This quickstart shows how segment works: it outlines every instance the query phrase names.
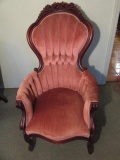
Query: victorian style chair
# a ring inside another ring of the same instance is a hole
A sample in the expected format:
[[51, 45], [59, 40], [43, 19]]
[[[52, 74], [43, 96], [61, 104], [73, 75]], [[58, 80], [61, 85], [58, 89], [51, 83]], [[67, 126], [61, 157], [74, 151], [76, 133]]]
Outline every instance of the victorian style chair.
[[98, 105], [98, 87], [95, 78], [91, 75], [87, 69], [82, 66], [82, 58], [84, 54], [91, 42], [93, 35], [93, 29], [91, 25], [88, 21], [84, 19], [79, 10], [73, 3], [55, 3], [51, 5], [47, 5], [41, 12], [38, 18], [29, 28], [27, 32], [27, 39], [30, 46], [36, 55], [39, 61], [39, 67], [34, 69], [34, 71], [27, 76], [21, 84], [18, 90], [16, 98], [16, 107], [22, 110], [22, 117], [20, 123], [20, 128], [23, 132], [25, 141], [29, 144], [29, 149], [31, 152], [34, 148], [36, 140], [36, 137], [41, 137], [50, 141], [55, 142], [66, 142], [66, 141], [78, 138], [84, 139], [88, 141], [87, 146], [89, 154], [93, 152], [92, 136], [95, 130], [95, 127], [93, 117], [93, 112], [97, 109]]

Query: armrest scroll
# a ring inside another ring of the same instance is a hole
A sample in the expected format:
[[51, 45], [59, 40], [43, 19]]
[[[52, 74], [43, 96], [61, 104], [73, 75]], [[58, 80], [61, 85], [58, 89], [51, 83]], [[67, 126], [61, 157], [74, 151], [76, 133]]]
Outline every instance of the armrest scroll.
[[87, 73], [84, 73], [84, 78], [85, 80], [83, 85], [87, 86], [83, 88], [85, 88], [85, 89], [83, 93], [82, 92], [82, 96], [84, 100], [85, 104], [84, 103], [83, 116], [85, 121], [89, 129], [91, 129], [91, 126], [92, 128], [94, 124], [92, 123], [93, 115], [94, 111], [98, 108], [98, 86], [96, 81], [94, 77], [87, 71], [84, 71]]
[[23, 104], [21, 100], [16, 100], [16, 106], [17, 108], [22, 110], [22, 116], [19, 124], [20, 130], [25, 130], [26, 126], [26, 118], [25, 109]]
[[33, 78], [34, 77], [30, 76], [34, 74], [34, 72], [30, 74], [24, 79], [24, 80], [21, 84], [18, 90], [16, 98], [16, 107], [22, 110], [22, 118], [20, 124], [20, 129], [22, 129], [26, 127], [31, 120], [33, 115], [33, 107], [36, 100], [37, 94], [36, 86], [35, 86]]

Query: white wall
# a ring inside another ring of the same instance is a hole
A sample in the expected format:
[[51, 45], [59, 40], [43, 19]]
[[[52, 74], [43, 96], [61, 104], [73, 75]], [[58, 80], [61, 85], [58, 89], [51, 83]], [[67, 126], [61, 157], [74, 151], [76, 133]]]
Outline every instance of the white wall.
[[[19, 0], [21, 1], [13, 0], [1, 0], [0, 3], [0, 59], [1, 71], [5, 88], [18, 87], [23, 79], [27, 74], [33, 70], [33, 68], [38, 66], [38, 61], [36, 57], [28, 45], [26, 39], [26, 32], [31, 23], [35, 21], [39, 13], [46, 4], [50, 4], [54, 2], [53, 0]], [[87, 65], [92, 73], [96, 78], [99, 84], [105, 83], [105, 77], [107, 73], [111, 52], [108, 53], [108, 47], [110, 39], [111, 33], [111, 26], [113, 21], [113, 17], [115, 16], [116, 0], [74, 0], [74, 4], [78, 4], [92, 22], [95, 32], [95, 36], [91, 45], [87, 52], [86, 56], [84, 58], [83, 63]], [[84, 63], [86, 59], [89, 63]], [[66, 2], [71, 2], [70, 0], [66, 0]], [[59, 2], [58, 0], [55, 2]], [[106, 65], [107, 62], [107, 67]]]

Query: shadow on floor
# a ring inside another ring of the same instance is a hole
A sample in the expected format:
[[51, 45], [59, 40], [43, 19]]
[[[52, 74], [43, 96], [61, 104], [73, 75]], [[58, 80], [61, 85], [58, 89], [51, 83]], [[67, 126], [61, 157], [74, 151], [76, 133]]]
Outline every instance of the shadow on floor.
[[96, 143], [99, 139], [101, 135], [102, 129], [106, 124], [106, 120], [105, 109], [106, 105], [112, 101], [112, 93], [111, 93], [112, 91], [110, 87], [109, 88], [109, 84], [104, 85], [100, 86], [99, 87], [99, 107], [95, 114], [94, 118], [96, 127], [96, 129], [94, 137], [94, 143]]

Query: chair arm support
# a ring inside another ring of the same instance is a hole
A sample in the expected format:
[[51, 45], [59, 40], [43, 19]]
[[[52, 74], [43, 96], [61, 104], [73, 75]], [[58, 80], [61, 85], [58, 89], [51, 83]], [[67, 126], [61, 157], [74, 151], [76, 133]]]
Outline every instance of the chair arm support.
[[19, 125], [20, 130], [21, 130], [25, 131], [26, 125], [26, 117], [25, 108], [21, 100], [16, 100], [16, 108], [21, 109], [22, 113], [22, 115]]
[[[23, 115], [24, 113], [25, 125], [26, 127], [32, 118], [33, 114], [33, 101], [29, 99], [27, 95], [24, 93], [20, 91], [18, 91], [16, 99], [16, 107], [22, 110], [22, 118], [23, 120]], [[22, 127], [21, 125], [20, 129]]]
[[[91, 118], [92, 114], [90, 113], [92, 113], [97, 109], [98, 105], [98, 86], [96, 81], [94, 77], [89, 73], [88, 72], [87, 70], [86, 73], [84, 75], [84, 81], [83, 88], [87, 88], [83, 91], [85, 92], [82, 92], [82, 96], [84, 100], [85, 104], [84, 103], [83, 116], [85, 121], [89, 129], [91, 128]], [[85, 86], [87, 87], [84, 87]]]
[[86, 90], [84, 94], [84, 99], [85, 101], [88, 100], [92, 102], [98, 102], [98, 85], [94, 83], [95, 84], [90, 85], [92, 84], [88, 84]]
[[92, 125], [93, 121], [90, 121], [93, 119], [90, 119], [94, 117], [93, 116], [94, 110], [95, 112], [98, 107], [98, 102], [92, 102], [88, 100], [86, 101], [85, 102], [83, 112], [83, 116], [86, 123], [89, 129], [91, 129], [93, 127], [93, 123]]
[[16, 101], [17, 108], [21, 109], [23, 113], [24, 112], [25, 112], [24, 117], [25, 115], [25, 122], [26, 127], [32, 118], [33, 114], [33, 107], [36, 100], [37, 94], [37, 90], [35, 93], [36, 87], [34, 83], [33, 78], [30, 73], [24, 80], [21, 84], [17, 92]]
[[85, 100], [85, 102], [83, 112], [84, 119], [89, 128], [91, 128], [91, 116], [94, 111], [98, 108], [98, 93], [96, 87], [95, 88], [94, 92], [92, 87], [91, 92], [86, 93]]

